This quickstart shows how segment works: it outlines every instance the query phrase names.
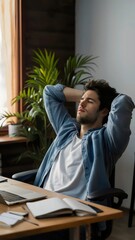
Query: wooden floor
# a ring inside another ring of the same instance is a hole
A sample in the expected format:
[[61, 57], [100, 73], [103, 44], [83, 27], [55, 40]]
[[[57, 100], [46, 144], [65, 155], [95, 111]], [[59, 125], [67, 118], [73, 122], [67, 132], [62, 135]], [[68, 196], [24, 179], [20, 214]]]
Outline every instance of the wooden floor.
[[132, 226], [130, 229], [128, 226], [128, 211], [126, 210], [124, 210], [125, 213], [124, 218], [115, 220], [114, 219], [113, 230], [110, 237], [109, 236], [108, 240], [135, 240], [135, 216], [134, 214]]

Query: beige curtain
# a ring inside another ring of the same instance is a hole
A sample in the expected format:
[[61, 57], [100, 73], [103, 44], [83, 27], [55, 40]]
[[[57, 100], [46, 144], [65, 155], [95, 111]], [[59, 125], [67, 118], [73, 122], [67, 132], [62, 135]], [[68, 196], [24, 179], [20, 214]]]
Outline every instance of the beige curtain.
[[18, 110], [18, 106], [16, 105], [11, 106], [11, 99], [17, 95], [20, 89], [19, 68], [20, 68], [19, 53], [19, 13], [18, 9], [19, 9], [20, 0], [0, 0], [0, 19], [2, 39], [2, 46], [1, 51], [4, 64], [3, 66], [4, 68], [4, 76], [3, 80], [5, 79], [6, 83], [6, 87], [7, 101], [8, 110], [13, 112], [17, 110]]

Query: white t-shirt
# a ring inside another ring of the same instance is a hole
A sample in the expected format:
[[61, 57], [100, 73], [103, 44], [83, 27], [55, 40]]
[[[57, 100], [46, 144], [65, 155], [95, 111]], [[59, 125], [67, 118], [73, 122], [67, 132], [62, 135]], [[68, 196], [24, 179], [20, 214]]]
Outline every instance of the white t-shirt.
[[82, 159], [82, 155], [81, 142], [82, 140], [75, 135], [75, 136], [72, 142], [62, 150], [60, 152], [57, 157], [57, 158], [54, 162], [49, 174], [49, 175], [44, 184], [44, 189], [49, 190], [65, 194], [71, 196], [76, 197], [81, 199], [85, 199], [86, 197], [86, 187], [87, 187], [83, 164]]

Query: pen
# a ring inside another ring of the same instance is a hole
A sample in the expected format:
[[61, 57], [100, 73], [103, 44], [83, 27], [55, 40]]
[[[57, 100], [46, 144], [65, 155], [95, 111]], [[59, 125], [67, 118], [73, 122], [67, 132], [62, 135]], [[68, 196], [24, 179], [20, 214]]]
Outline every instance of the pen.
[[[23, 216], [21, 212], [9, 211], [10, 214], [13, 215], [11, 214], [18, 216], [22, 216], [24, 221], [28, 222], [34, 225], [39, 226], [39, 224], [27, 219], [25, 219], [27, 218]], [[27, 214], [28, 214], [28, 213], [27, 212]]]
[[[24, 220], [34, 225], [39, 226], [39, 224], [31, 221], [32, 220], [29, 220], [25, 218]], [[26, 206], [22, 206], [22, 208], [26, 211], [28, 212], [26, 213], [29, 213], [28, 208]]]
[[34, 225], [39, 226], [39, 224], [31, 221], [24, 218], [24, 221], [28, 222]]

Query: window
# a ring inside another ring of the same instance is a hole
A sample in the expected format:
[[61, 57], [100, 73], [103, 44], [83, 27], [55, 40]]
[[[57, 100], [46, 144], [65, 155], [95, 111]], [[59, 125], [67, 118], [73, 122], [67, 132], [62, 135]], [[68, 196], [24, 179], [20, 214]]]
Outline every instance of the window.
[[[8, 103], [6, 102], [8, 102], [7, 99], [6, 82], [5, 73], [5, 59], [3, 57], [3, 42], [4, 40], [2, 34], [2, 19], [0, 22], [0, 87], [1, 91], [0, 96], [0, 115], [3, 111], [7, 110]], [[1, 4], [2, 4], [2, 0], [0, 3]]]
[[0, 0], [0, 87], [1, 91], [0, 96], [0, 113], [5, 110], [12, 111], [16, 111], [18, 108], [18, 106], [11, 106], [11, 99], [18, 94], [19, 90], [20, 81], [19, 76], [19, 22], [19, 11], [21, 3], [22, 0]]

